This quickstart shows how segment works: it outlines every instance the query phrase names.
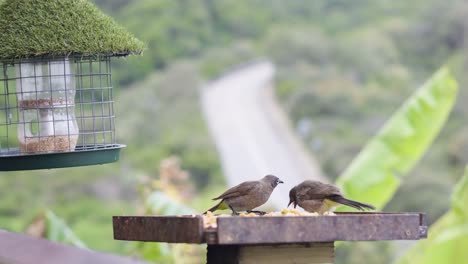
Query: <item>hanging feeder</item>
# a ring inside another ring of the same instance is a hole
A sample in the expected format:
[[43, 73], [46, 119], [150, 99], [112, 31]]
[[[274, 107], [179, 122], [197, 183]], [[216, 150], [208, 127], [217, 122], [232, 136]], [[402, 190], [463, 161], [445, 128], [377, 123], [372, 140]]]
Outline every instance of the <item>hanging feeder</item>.
[[25, 170], [81, 166], [107, 163], [117, 161], [123, 145], [116, 143], [115, 119], [111, 78], [111, 57], [142, 53], [143, 44], [119, 26], [110, 18], [101, 13], [94, 5], [84, 0], [37, 0], [25, 2], [16, 0], [5, 0], [0, 7], [0, 171]]

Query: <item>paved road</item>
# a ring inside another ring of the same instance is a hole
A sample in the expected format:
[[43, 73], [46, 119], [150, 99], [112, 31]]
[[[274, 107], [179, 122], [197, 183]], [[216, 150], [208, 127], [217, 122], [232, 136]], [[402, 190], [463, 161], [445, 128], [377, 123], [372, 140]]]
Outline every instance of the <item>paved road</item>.
[[274, 191], [269, 202], [264, 208], [269, 206], [279, 209], [286, 207], [288, 200], [288, 192], [294, 185], [306, 179], [313, 179], [327, 181], [323, 176], [316, 161], [307, 153], [290, 127], [289, 122], [279, 107], [273, 94], [273, 79], [275, 70], [273, 65], [268, 62], [259, 62], [235, 70], [212, 82], [201, 89], [201, 98], [203, 111], [210, 131], [214, 139], [221, 159], [223, 170], [229, 186], [233, 186], [244, 181], [258, 179], [269, 173], [276, 175], [285, 182]]

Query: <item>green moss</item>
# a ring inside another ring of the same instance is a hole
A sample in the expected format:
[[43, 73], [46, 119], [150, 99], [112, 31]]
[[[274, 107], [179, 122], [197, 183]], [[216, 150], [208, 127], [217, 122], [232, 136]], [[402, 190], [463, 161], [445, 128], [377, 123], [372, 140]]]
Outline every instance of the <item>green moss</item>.
[[111, 18], [104, 14], [91, 3], [86, 0], [4, 0], [0, 6], [0, 59], [8, 59], [47, 55], [52, 56], [106, 54], [119, 55], [140, 54], [144, 48], [144, 44], [120, 26]]

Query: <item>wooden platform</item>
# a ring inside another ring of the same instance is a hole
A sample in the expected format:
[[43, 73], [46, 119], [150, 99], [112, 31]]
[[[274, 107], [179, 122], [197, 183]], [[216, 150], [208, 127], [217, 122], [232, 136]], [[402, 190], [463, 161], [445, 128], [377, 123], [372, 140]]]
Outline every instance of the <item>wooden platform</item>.
[[366, 241], [389, 240], [416, 240], [427, 237], [427, 227], [424, 213], [339, 213], [331, 216], [276, 216], [242, 217], [237, 216], [227, 217], [218, 217], [217, 222], [217, 228], [203, 228], [203, 219], [201, 215], [187, 216], [113, 216], [114, 239], [119, 240], [144, 241], [179, 243], [206, 243], [210, 245], [244, 245], [291, 244], [341, 241]]

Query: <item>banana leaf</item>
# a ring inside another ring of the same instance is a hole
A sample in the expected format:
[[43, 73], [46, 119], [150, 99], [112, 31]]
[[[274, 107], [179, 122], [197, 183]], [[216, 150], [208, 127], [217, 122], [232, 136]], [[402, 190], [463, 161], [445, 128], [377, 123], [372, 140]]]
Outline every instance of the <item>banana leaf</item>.
[[435, 223], [430, 227], [427, 240], [418, 241], [416, 245], [406, 252], [396, 263], [399, 264], [429, 264], [458, 263], [466, 263], [468, 259], [468, 211], [466, 210], [468, 202], [468, 166], [465, 170], [465, 174], [455, 188], [452, 198], [452, 205], [450, 210]]
[[441, 129], [453, 107], [458, 89], [458, 85], [447, 67], [442, 67], [400, 107], [386, 123], [377, 134], [361, 151], [344, 172], [337, 180], [337, 185], [341, 187], [344, 195], [352, 199], [373, 204], [378, 209], [382, 209], [392, 197], [398, 188], [402, 177], [410, 171], [421, 158]]
[[88, 248], [74, 233], [65, 223], [62, 219], [57, 216], [51, 211], [47, 210], [45, 214], [46, 224], [46, 232], [45, 237], [49, 240], [69, 244], [81, 248]]

